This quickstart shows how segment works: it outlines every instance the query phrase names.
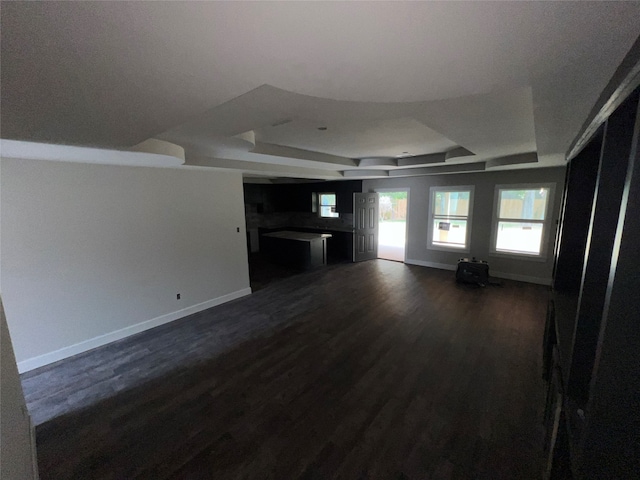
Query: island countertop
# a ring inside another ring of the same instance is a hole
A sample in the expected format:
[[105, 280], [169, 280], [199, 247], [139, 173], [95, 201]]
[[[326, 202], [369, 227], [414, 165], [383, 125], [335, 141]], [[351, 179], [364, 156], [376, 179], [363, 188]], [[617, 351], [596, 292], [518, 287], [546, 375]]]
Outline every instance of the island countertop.
[[332, 235], [327, 233], [309, 233], [293, 231], [280, 231], [264, 234], [261, 236], [276, 238], [309, 242], [326, 238], [332, 237]]

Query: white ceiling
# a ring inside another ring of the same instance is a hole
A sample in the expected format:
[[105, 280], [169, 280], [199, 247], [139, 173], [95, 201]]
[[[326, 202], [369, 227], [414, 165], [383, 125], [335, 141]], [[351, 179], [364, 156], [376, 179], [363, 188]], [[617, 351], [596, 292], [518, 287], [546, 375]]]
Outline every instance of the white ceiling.
[[282, 125], [266, 126], [255, 130], [256, 140], [262, 143], [278, 144], [350, 158], [377, 157], [397, 157], [441, 152], [457, 147], [457, 144], [414, 118], [406, 117], [373, 120], [366, 117], [349, 121], [298, 118]]
[[175, 2], [2, 2], [1, 136], [6, 139], [126, 149], [152, 138], [173, 142], [186, 150], [186, 166], [238, 169], [251, 175], [331, 179], [405, 175], [464, 170], [522, 168], [559, 165], [597, 99], [640, 32], [640, 2]]

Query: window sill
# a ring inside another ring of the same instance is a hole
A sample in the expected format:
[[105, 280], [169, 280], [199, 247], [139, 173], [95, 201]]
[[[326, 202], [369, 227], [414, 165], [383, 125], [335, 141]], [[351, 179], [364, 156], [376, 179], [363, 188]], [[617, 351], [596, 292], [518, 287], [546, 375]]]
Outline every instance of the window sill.
[[535, 255], [519, 254], [515, 253], [497, 252], [490, 252], [488, 256], [493, 257], [506, 258], [516, 260], [534, 261], [535, 262], [545, 263], [547, 260], [547, 256]]
[[466, 247], [464, 248], [449, 247], [436, 245], [429, 245], [428, 243], [427, 248], [429, 250], [431, 250], [447, 252], [468, 253], [470, 252], [470, 249]]

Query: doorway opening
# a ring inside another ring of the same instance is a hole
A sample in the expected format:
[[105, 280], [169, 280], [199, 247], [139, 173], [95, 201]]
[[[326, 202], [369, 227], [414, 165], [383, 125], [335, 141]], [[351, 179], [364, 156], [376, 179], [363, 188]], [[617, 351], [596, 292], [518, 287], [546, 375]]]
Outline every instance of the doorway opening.
[[379, 191], [379, 226], [378, 249], [378, 258], [403, 262], [405, 261], [405, 256], [407, 225], [408, 202], [409, 192], [406, 190]]

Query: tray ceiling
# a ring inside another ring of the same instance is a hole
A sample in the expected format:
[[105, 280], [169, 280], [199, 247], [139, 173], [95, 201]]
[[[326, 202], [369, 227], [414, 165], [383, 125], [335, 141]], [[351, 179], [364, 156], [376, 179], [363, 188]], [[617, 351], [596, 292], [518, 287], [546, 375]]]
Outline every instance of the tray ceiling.
[[563, 164], [566, 152], [600, 94], [640, 32], [640, 2], [60, 2], [4, 2], [1, 13], [1, 130], [3, 139], [125, 150], [153, 138], [173, 143], [186, 151], [185, 167], [236, 169], [252, 175], [309, 178], [333, 178], [419, 174], [465, 170], [543, 167]]

